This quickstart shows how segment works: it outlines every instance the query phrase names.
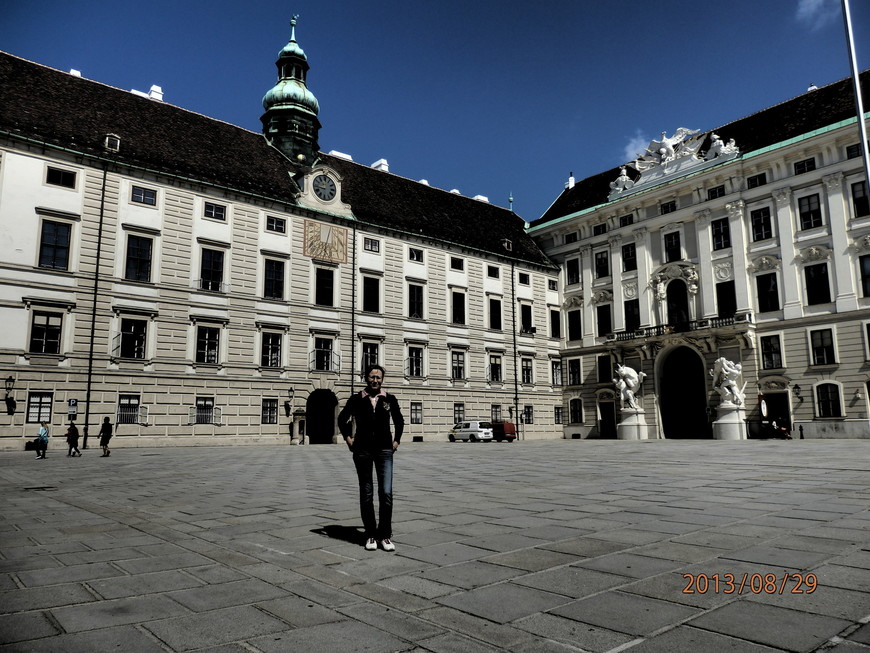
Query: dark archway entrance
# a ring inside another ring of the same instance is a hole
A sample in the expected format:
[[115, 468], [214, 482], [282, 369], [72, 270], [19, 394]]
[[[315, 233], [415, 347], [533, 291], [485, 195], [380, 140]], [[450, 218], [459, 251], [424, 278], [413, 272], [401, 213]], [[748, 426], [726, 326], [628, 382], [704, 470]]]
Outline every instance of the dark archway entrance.
[[689, 326], [689, 311], [688, 290], [685, 282], [679, 279], [674, 279], [667, 285], [667, 323], [674, 328], [674, 332], [680, 332], [688, 330]]
[[332, 444], [336, 429], [336, 409], [338, 402], [336, 395], [328, 389], [319, 389], [312, 392], [309, 396], [306, 403], [306, 426], [309, 444]]
[[678, 347], [667, 354], [660, 366], [657, 381], [657, 392], [664, 436], [668, 438], [712, 438], [712, 429], [708, 419], [707, 408], [707, 381], [702, 357], [689, 347]]
[[617, 438], [616, 408], [616, 403], [612, 400], [598, 400], [599, 422], [599, 437], [604, 438]]

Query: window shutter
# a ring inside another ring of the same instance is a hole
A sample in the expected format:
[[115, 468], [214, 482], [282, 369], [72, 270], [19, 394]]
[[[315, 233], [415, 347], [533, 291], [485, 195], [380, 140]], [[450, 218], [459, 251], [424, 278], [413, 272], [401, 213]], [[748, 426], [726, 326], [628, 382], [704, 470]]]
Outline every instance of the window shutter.
[[147, 425], [148, 421], [148, 405], [139, 405], [138, 410], [138, 423], [141, 425]]
[[213, 407], [213, 425], [222, 425], [222, 407]]
[[192, 425], [196, 423], [197, 410], [196, 406], [191, 406], [189, 408], [189, 412], [188, 425]]

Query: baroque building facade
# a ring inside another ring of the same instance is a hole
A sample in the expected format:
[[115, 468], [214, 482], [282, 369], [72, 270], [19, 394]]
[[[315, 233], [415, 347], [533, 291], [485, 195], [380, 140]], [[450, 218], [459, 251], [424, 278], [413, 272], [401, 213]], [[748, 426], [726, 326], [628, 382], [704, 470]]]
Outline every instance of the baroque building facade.
[[708, 132], [683, 128], [654, 140], [631, 164], [575, 182], [572, 178], [546, 214], [531, 224], [529, 232], [561, 267], [565, 329], [565, 437], [616, 437], [623, 414], [614, 384], [615, 366], [625, 365], [639, 372], [643, 380], [637, 398], [650, 437], [711, 437], [723, 403], [711, 372], [717, 358], [741, 365], [742, 437], [773, 435], [774, 423], [806, 438], [869, 437], [868, 384], [870, 377], [870, 210], [851, 80], [840, 81]]
[[402, 399], [407, 438], [446, 439], [449, 427], [461, 419], [497, 419], [520, 422], [521, 438], [561, 437], [562, 404], [560, 334], [547, 326], [560, 307], [559, 270], [525, 231], [526, 223], [510, 210], [391, 174], [385, 160], [366, 167], [339, 153], [319, 153], [318, 103], [307, 87], [308, 58], [294, 35], [277, 57], [278, 82], [264, 97], [263, 133], [251, 132], [165, 103], [155, 89], [148, 98], [0, 53], [0, 77], [6, 90], [0, 113], [0, 367], [6, 382], [6, 412], [0, 425], [0, 448], [18, 449], [45, 419], [58, 436], [70, 418], [89, 430], [92, 444], [100, 421], [109, 416], [125, 446], [300, 442], [336, 442], [335, 415], [350, 393], [360, 389], [363, 365], [377, 362], [387, 368], [387, 386]]

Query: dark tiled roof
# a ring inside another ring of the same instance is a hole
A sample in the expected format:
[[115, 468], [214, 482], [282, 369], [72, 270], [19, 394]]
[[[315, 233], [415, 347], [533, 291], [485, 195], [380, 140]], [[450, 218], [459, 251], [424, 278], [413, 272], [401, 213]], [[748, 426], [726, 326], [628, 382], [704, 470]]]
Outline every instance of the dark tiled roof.
[[[707, 132], [705, 142], [700, 149], [705, 150], [709, 145], [710, 135], [715, 132], [726, 142], [733, 138], [743, 155], [856, 116], [853, 85], [851, 77], [803, 94], [787, 101]], [[609, 184], [617, 178], [621, 165], [582, 180], [572, 188], [564, 191], [542, 217], [533, 222], [531, 226], [537, 226], [553, 220], [606, 202], [610, 189]], [[865, 71], [861, 76], [862, 94], [865, 110], [870, 106], [870, 71]], [[630, 168], [627, 173], [634, 178], [638, 175]]]
[[[288, 162], [278, 151], [269, 146], [262, 135], [184, 109], [34, 63], [0, 51], [0, 88], [4, 89], [0, 109], [0, 132], [96, 156], [106, 156], [103, 142], [106, 134], [115, 133], [121, 138], [120, 151], [111, 158], [123, 163], [292, 204], [296, 203]], [[358, 219], [386, 229], [415, 234], [504, 256], [501, 240], [508, 237], [513, 242], [512, 258], [547, 266], [550, 262], [524, 230], [524, 221], [509, 210], [433, 188], [420, 183], [323, 154], [323, 160], [343, 175], [343, 200], [351, 205]]]

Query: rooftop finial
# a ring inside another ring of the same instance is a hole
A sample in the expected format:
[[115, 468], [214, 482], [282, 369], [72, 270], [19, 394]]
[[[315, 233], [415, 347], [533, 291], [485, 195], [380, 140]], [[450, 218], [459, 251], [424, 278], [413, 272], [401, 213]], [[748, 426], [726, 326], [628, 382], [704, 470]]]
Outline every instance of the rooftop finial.
[[296, 42], [295, 33], [295, 28], [299, 15], [295, 14], [292, 18], [290, 22], [291, 26], [291, 35], [290, 42]]

